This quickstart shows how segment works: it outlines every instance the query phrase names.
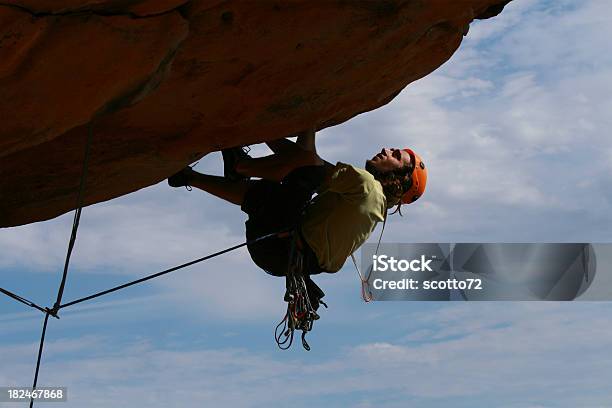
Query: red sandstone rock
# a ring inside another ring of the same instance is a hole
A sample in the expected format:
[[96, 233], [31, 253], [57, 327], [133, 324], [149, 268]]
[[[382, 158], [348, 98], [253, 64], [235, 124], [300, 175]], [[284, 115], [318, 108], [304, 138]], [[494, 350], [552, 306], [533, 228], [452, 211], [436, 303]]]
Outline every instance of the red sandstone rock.
[[85, 199], [86, 205], [106, 200], [152, 185], [210, 151], [241, 144], [251, 144], [296, 133], [317, 122], [322, 129], [386, 104], [409, 83], [426, 75], [446, 61], [457, 48], [474, 17], [489, 17], [501, 11], [502, 0], [360, 1], [294, 1], [64, 0], [12, 0], [13, 7], [0, 5], [0, 201], [0, 226], [11, 226], [52, 218], [74, 208], [81, 170], [88, 124], [92, 124], [93, 136]]
[[[4, 0], [1, 4], [14, 6], [31, 12], [38, 15], [45, 14], [51, 14], [58, 15], [70, 13], [94, 11], [105, 14], [132, 14], [138, 16], [151, 16], [172, 10], [188, 2], [188, 0]], [[213, 4], [223, 0], [211, 0], [207, 2]]]

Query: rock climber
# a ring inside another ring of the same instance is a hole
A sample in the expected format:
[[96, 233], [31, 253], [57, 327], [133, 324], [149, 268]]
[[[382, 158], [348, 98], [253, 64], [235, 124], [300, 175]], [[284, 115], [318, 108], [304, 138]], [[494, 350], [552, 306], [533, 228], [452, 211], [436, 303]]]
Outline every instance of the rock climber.
[[[241, 146], [223, 150], [224, 177], [204, 174], [187, 167], [167, 179], [171, 187], [193, 186], [239, 206], [248, 216], [246, 223], [246, 236], [249, 241], [261, 236], [295, 227], [297, 231], [297, 246], [303, 255], [308, 291], [313, 299], [319, 300], [324, 294], [308, 276], [324, 272], [337, 272], [349, 256], [365, 242], [378, 222], [384, 221], [389, 210], [396, 206], [394, 213], [400, 210], [400, 205], [414, 202], [424, 193], [427, 179], [427, 170], [421, 158], [410, 149], [384, 148], [365, 163], [365, 169], [339, 162], [335, 166], [320, 158], [315, 148], [315, 130], [309, 130], [298, 135], [296, 142], [284, 138], [265, 143], [275, 154], [253, 159]], [[281, 234], [247, 246], [255, 265], [275, 276], [286, 276], [291, 243], [286, 235]]]

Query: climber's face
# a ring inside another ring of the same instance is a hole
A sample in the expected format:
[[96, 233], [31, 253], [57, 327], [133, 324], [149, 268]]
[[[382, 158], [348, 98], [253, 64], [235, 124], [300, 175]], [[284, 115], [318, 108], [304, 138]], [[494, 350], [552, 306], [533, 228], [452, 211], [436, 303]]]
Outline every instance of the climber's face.
[[400, 169], [411, 164], [410, 155], [404, 150], [392, 148], [383, 148], [380, 153], [376, 154], [372, 159], [366, 161], [366, 166], [370, 165], [378, 171], [382, 173]]

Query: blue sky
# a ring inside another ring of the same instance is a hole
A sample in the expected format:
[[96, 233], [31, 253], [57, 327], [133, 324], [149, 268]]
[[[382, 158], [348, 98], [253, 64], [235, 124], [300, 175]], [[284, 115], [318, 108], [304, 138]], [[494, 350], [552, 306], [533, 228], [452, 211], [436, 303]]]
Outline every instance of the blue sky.
[[[611, 376], [612, 306], [608, 303], [583, 302], [567, 303], [475, 303], [360, 302], [358, 277], [349, 262], [338, 274], [317, 278], [330, 306], [309, 337], [313, 351], [277, 351], [271, 333], [284, 312], [282, 279], [271, 278], [252, 265], [246, 251], [241, 250], [135, 288], [65, 310], [60, 321], [51, 320], [39, 383], [69, 387], [70, 399], [64, 407], [162, 407], [204, 405], [243, 407], [372, 406], [545, 408], [612, 406], [612, 392], [607, 381]], [[392, 216], [385, 232], [385, 242], [610, 242], [612, 237], [612, 140], [608, 135], [612, 119], [612, 55], [609, 51], [612, 17], [608, 0], [554, 1], [515, 0], [496, 18], [475, 23], [453, 59], [429, 76], [411, 85], [386, 106], [318, 134], [320, 154], [328, 160], [360, 164], [381, 145], [414, 147], [429, 164], [428, 193], [400, 217]], [[202, 192], [170, 189], [162, 183], [122, 198], [85, 208], [64, 299], [69, 300], [242, 242], [244, 213]], [[0, 284], [44, 305], [54, 303], [72, 220], [72, 213], [47, 222], [0, 230]], [[31, 385], [42, 315], [0, 297], [0, 385]], [[216, 152], [202, 159], [197, 170], [220, 174], [222, 157]], [[255, 154], [265, 153], [264, 148], [254, 147]]]

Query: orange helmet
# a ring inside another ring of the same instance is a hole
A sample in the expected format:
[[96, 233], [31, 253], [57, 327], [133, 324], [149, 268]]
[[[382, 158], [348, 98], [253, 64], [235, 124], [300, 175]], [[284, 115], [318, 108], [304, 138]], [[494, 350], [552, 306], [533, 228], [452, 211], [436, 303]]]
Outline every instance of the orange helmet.
[[412, 186], [408, 191], [404, 193], [401, 199], [402, 204], [409, 204], [417, 200], [425, 191], [427, 179], [427, 170], [424, 163], [421, 158], [410, 149], [403, 149], [410, 155], [411, 161], [414, 165], [414, 167], [411, 178], [412, 178]]

